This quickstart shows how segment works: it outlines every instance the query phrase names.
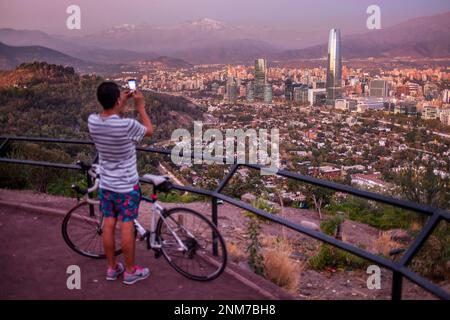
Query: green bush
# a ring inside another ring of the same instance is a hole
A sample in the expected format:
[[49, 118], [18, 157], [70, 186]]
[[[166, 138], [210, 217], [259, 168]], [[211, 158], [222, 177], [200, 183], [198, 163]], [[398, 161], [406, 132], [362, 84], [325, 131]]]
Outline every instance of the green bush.
[[415, 258], [411, 261], [411, 266], [414, 271], [424, 276], [437, 281], [442, 281], [450, 279], [450, 270], [449, 266], [450, 260], [450, 225], [448, 222], [442, 221], [437, 227], [433, 233], [425, 243]]
[[334, 214], [340, 211], [346, 213], [346, 216], [351, 220], [367, 224], [373, 227], [383, 230], [387, 230], [396, 228], [409, 229], [415, 217], [412, 213], [402, 209], [377, 203], [367, 200], [350, 196], [345, 201], [331, 204], [327, 209], [329, 213]]
[[[327, 267], [351, 269], [361, 268], [369, 264], [367, 261], [345, 251], [323, 243], [320, 247], [319, 252], [309, 259], [309, 263], [311, 267], [318, 270], [322, 270]], [[335, 236], [338, 227], [344, 220], [342, 216], [334, 216], [322, 222], [320, 226], [322, 231], [329, 236]]]
[[365, 260], [342, 250], [331, 246], [327, 244], [322, 244], [318, 253], [309, 259], [309, 263], [311, 267], [318, 270], [322, 270], [328, 267], [332, 267], [342, 269], [357, 269], [366, 267], [369, 263]]
[[[270, 214], [276, 214], [278, 213], [278, 209], [268, 202], [263, 198], [255, 198], [257, 199], [251, 201], [251, 205], [255, 208], [261, 210], [262, 210]], [[263, 222], [267, 222], [271, 221], [264, 217], [256, 215], [253, 213], [247, 211], [246, 210], [245, 215], [252, 218], [254, 217], [258, 219]]]
[[322, 222], [320, 225], [321, 230], [328, 235], [333, 236], [335, 236], [338, 227], [343, 221], [344, 220], [343, 217], [339, 216], [334, 216]]
[[259, 237], [260, 235], [261, 227], [260, 225], [261, 221], [256, 215], [249, 213], [249, 220], [247, 221], [246, 232], [249, 239], [249, 242], [246, 250], [249, 254], [248, 263], [250, 267], [256, 274], [263, 275], [265, 274], [264, 262], [264, 258], [260, 251], [261, 251], [261, 245]]
[[205, 201], [205, 198], [201, 196], [189, 193], [184, 194], [180, 194], [180, 192], [174, 191], [169, 191], [171, 192], [162, 193], [158, 193], [158, 200], [162, 202], [175, 203], [189, 203], [197, 201]]

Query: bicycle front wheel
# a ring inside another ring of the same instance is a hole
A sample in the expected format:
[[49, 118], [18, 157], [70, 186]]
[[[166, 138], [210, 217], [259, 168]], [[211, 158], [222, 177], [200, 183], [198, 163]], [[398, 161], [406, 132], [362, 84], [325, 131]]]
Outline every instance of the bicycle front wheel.
[[161, 252], [170, 265], [177, 271], [183, 275], [191, 279], [201, 281], [207, 281], [215, 279], [224, 271], [227, 260], [227, 254], [225, 244], [223, 238], [214, 224], [201, 214], [193, 210], [186, 208], [173, 208], [166, 211], [164, 215], [164, 219], [160, 218], [157, 225], [156, 233], [161, 245]]
[[[66, 215], [62, 224], [62, 234], [65, 241], [71, 249], [80, 254], [87, 257], [99, 259], [105, 259], [106, 257], [103, 247], [102, 235], [103, 231], [103, 217], [99, 210], [98, 205], [89, 204], [87, 201], [83, 201], [72, 208]], [[115, 234], [116, 248], [115, 254], [117, 255], [121, 254], [120, 243], [120, 230], [116, 230]]]

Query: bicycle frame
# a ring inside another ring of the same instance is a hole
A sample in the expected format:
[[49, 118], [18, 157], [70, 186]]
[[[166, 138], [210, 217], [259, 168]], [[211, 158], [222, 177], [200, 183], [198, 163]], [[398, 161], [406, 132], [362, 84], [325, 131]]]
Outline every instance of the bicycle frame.
[[[189, 250], [173, 229], [166, 221], [166, 217], [163, 216], [164, 208], [155, 200], [148, 200], [144, 198], [143, 200], [152, 204], [151, 211], [151, 226], [150, 230], [146, 230], [139, 222], [136, 218], [134, 221], [134, 224], [137, 231], [143, 239], [149, 236], [149, 242], [150, 248], [154, 249], [158, 249], [162, 247], [161, 243], [156, 240], [156, 219], [157, 215], [167, 227], [172, 234], [175, 238], [181, 249], [186, 251]], [[183, 228], [191, 237], [192, 234]]]
[[[187, 251], [188, 249], [181, 239], [169, 224], [167, 223], [163, 213], [164, 209], [155, 199], [150, 200], [143, 198], [141, 199], [152, 204], [151, 209], [151, 226], [150, 230], [146, 230], [139, 222], [136, 218], [133, 220], [136, 230], [143, 240], [149, 237], [149, 245], [151, 249], [159, 249], [163, 246], [156, 239], [156, 221], [157, 215], [167, 227], [174, 237], [179, 245], [181, 250]], [[94, 164], [89, 168], [88, 173], [93, 179], [94, 185], [87, 189], [87, 195], [99, 189], [99, 182], [100, 178], [98, 165]], [[94, 200], [87, 196], [86, 201], [91, 205], [97, 205], [100, 203], [98, 200]], [[196, 238], [188, 230], [181, 226], [189, 236]], [[101, 222], [100, 229], [103, 229], [104, 221], [102, 216]]]

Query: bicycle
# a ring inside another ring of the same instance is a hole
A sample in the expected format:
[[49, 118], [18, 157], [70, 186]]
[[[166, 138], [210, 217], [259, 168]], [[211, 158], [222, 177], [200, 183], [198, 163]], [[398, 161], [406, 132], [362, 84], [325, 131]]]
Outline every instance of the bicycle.
[[[135, 230], [135, 236], [139, 235], [140, 240], [147, 242], [147, 250], [153, 250], [156, 259], [162, 255], [175, 270], [187, 278], [200, 281], [210, 281], [220, 276], [226, 267], [227, 259], [227, 253], [224, 240], [216, 226], [203, 215], [191, 209], [184, 207], [178, 207], [165, 210], [157, 201], [157, 192], [167, 192], [173, 188], [168, 176], [162, 176], [147, 174], [141, 178], [141, 182], [152, 184], [154, 189], [150, 198], [142, 196], [143, 201], [151, 203], [151, 226], [150, 231], [144, 228], [137, 219], [134, 220]], [[62, 234], [65, 241], [72, 250], [84, 256], [97, 259], [105, 259], [102, 242], [103, 218], [98, 207], [99, 201], [90, 197], [99, 187], [99, 168], [97, 164], [87, 165], [80, 161], [78, 163], [81, 167], [93, 180], [93, 185], [84, 190], [76, 185], [72, 185], [72, 189], [87, 199], [80, 202], [67, 212], [62, 224]], [[120, 232], [116, 232], [116, 255], [122, 254], [119, 238]]]

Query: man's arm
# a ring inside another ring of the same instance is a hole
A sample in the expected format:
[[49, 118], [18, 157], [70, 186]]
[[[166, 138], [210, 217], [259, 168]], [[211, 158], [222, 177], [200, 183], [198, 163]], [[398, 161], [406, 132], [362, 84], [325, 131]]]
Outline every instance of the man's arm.
[[133, 96], [135, 104], [135, 107], [140, 116], [142, 123], [147, 129], [145, 136], [148, 137], [152, 135], [153, 133], [153, 126], [149, 117], [145, 109], [145, 101], [142, 92], [138, 91], [134, 91]]

